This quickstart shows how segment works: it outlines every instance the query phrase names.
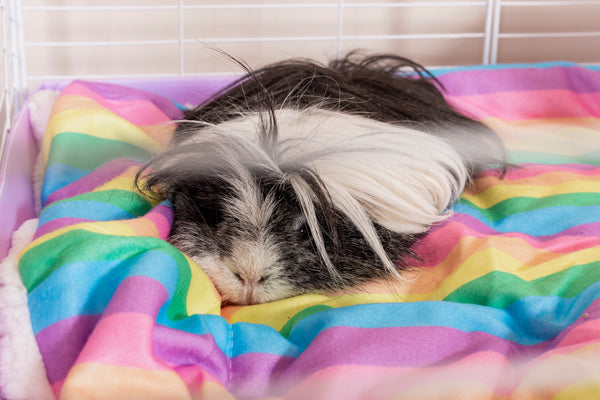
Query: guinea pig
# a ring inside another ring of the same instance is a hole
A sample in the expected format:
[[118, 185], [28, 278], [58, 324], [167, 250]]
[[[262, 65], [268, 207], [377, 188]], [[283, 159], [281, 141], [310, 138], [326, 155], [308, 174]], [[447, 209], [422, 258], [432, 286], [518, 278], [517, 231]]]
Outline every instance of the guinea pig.
[[401, 271], [417, 263], [418, 258], [410, 248], [436, 223], [449, 216], [452, 204], [476, 174], [491, 164], [503, 165], [505, 151], [501, 139], [486, 126], [455, 111], [442, 96], [440, 83], [422, 66], [410, 60], [392, 55], [361, 56], [356, 51], [325, 66], [310, 60], [287, 60], [253, 71], [247, 68], [247, 74], [186, 114], [174, 133], [170, 148], [150, 160], [140, 171], [135, 181], [143, 191], [169, 199], [175, 212], [169, 241], [196, 262], [214, 284], [226, 304], [243, 304], [268, 302], [307, 293], [331, 293], [347, 290], [377, 279], [401, 279]]

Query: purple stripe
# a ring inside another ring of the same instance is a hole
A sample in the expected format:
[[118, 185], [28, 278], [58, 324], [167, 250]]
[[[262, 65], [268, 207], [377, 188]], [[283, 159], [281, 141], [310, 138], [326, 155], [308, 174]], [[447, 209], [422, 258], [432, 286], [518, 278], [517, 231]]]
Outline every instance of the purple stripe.
[[600, 91], [600, 72], [594, 71], [577, 66], [571, 67], [527, 68], [455, 71], [438, 77], [444, 86], [447, 94], [455, 96], [463, 96], [515, 91], [568, 90], [579, 93], [588, 93]]
[[171, 101], [163, 97], [147, 91], [125, 86], [106, 83], [94, 82], [77, 80], [73, 82], [73, 84], [83, 86], [93, 91], [106, 99], [122, 101], [146, 100], [152, 103], [163, 112], [171, 119], [181, 119], [183, 115], [182, 111], [177, 108]]
[[[564, 337], [578, 327], [594, 318], [600, 318], [600, 299], [593, 302], [586, 311], [587, 319], [581, 318], [554, 339], [531, 346], [526, 346], [479, 331], [465, 332], [446, 327], [435, 327], [362, 328], [348, 327], [334, 327], [321, 332], [308, 347], [279, 377], [282, 382], [297, 383], [305, 377], [325, 368], [343, 365], [365, 365], [385, 367], [399, 367], [422, 368], [449, 364], [457, 361], [465, 356], [484, 351], [500, 353], [510, 361], [527, 361], [556, 348]], [[256, 355], [257, 359], [255, 363], [259, 364], [261, 355]]]
[[532, 236], [518, 232], [511, 232], [501, 233], [491, 228], [476, 218], [465, 214], [457, 213], [452, 215], [447, 221], [448, 222], [459, 223], [471, 229], [484, 235], [509, 236], [534, 238], [538, 242], [544, 242], [566, 237], [573, 236], [579, 237], [584, 236], [596, 237], [600, 236], [600, 223], [598, 222], [578, 225], [552, 235], [538, 236]]
[[[156, 226], [158, 233], [160, 239], [167, 240], [173, 220], [173, 212], [172, 208], [161, 203], [160, 205], [156, 206], [143, 217], [148, 219]], [[98, 222], [90, 219], [64, 217], [52, 220], [44, 224], [37, 229], [33, 239], [36, 239], [54, 231], [80, 223], [91, 222]]]
[[[578, 328], [587, 329], [585, 324], [600, 317], [600, 298], [589, 305], [582, 317], [551, 340], [531, 346], [522, 345], [482, 332], [465, 332], [446, 327], [414, 327], [380, 328], [334, 327], [320, 333], [297, 359], [272, 354], [256, 353], [243, 354], [232, 359], [231, 364], [226, 356], [218, 347], [210, 334], [198, 335], [156, 325], [153, 338], [153, 354], [175, 366], [199, 365], [226, 385], [230, 383], [232, 391], [257, 396], [272, 388], [273, 383], [287, 386], [296, 384], [309, 375], [325, 368], [342, 365], [365, 365], [389, 367], [422, 367], [446, 365], [455, 362], [468, 355], [483, 351], [497, 352], [512, 361], [528, 361], [560, 346], [564, 338]], [[37, 338], [51, 383], [64, 379], [98, 321], [100, 317], [87, 315], [65, 319], [40, 332]], [[153, 300], [143, 295], [137, 297], [132, 303], [119, 307], [121, 312], [131, 310], [137, 312], [142, 309], [152, 314], [160, 300]], [[140, 292], [146, 292], [145, 282], [131, 280], [131, 290], [137, 286]], [[141, 305], [146, 300], [155, 304], [148, 307]], [[574, 343], [566, 343], [565, 346], [573, 347]], [[589, 342], [582, 341], [582, 346]], [[277, 389], [285, 390], [283, 386]]]
[[230, 390], [234, 393], [244, 394], [245, 396], [256, 397], [264, 396], [265, 393], [272, 393], [275, 388], [274, 383], [278, 383], [278, 377], [293, 363], [294, 358], [279, 355], [259, 353], [250, 353], [235, 357], [232, 361], [232, 380]]
[[148, 276], [136, 275], [124, 279], [118, 286], [111, 298], [104, 312], [103, 317], [120, 313], [139, 313], [147, 315], [153, 319], [155, 319], [168, 297], [168, 292], [162, 283]]
[[72, 183], [65, 186], [51, 193], [48, 197], [44, 206], [47, 206], [53, 202], [72, 197], [80, 194], [87, 193], [117, 177], [130, 167], [135, 166], [140, 166], [140, 163], [126, 158], [119, 158], [111, 161]]
[[160, 325], [156, 325], [153, 334], [153, 350], [154, 354], [171, 365], [180, 366], [200, 365], [205, 370], [225, 385], [229, 383], [229, 359], [217, 345], [211, 334], [196, 334], [178, 330]]
[[49, 381], [52, 384], [65, 378], [68, 372], [75, 362], [86, 342], [100, 318], [100, 315], [81, 315], [74, 317], [65, 319], [52, 325], [38, 333], [36, 337], [38, 344], [46, 369]]
[[34, 236], [34, 240], [49, 233], [65, 227], [74, 225], [79, 223], [90, 222], [95, 222], [92, 220], [80, 218], [57, 218], [59, 219], [52, 220], [44, 224], [38, 228]]

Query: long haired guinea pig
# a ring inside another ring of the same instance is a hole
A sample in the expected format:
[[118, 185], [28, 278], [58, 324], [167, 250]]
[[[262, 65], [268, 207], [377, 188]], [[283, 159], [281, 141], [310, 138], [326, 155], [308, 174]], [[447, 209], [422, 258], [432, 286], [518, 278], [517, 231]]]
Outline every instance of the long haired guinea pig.
[[250, 72], [187, 114], [177, 127], [170, 149], [156, 156], [138, 173], [138, 185], [144, 190], [164, 197], [171, 201], [175, 215], [169, 242], [192, 258], [213, 282], [226, 304], [257, 304], [311, 292], [323, 293], [338, 292], [376, 279], [395, 277], [416, 259], [410, 248], [433, 224], [441, 220], [473, 176], [490, 163], [503, 163], [504, 145], [487, 127], [452, 110], [436, 85], [440, 84], [421, 66], [405, 58], [389, 55], [363, 57], [353, 53], [326, 66], [307, 60], [288, 60]]

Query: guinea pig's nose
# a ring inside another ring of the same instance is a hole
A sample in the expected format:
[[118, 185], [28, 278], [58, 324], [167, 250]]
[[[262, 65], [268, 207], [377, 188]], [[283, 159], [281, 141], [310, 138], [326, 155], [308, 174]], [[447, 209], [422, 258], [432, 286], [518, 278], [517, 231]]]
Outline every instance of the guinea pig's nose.
[[241, 297], [243, 300], [242, 304], [255, 304], [260, 303], [260, 288], [262, 284], [265, 280], [265, 278], [259, 275], [257, 276], [250, 276], [246, 274], [234, 273], [234, 275], [241, 285]]

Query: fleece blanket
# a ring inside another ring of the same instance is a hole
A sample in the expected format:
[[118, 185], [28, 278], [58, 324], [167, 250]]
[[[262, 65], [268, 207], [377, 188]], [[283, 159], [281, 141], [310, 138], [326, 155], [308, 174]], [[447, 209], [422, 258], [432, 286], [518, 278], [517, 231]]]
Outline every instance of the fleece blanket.
[[501, 180], [493, 173], [484, 173], [454, 207], [453, 216], [437, 226], [415, 248], [424, 263], [402, 291], [393, 295], [375, 285], [371, 289], [339, 296], [306, 295], [263, 305], [221, 308], [219, 296], [200, 268], [166, 242], [173, 213], [167, 202], [151, 202], [132, 189], [133, 176], [143, 161], [166, 146], [181, 111], [173, 102], [150, 93], [126, 87], [79, 81], [71, 83], [57, 99], [42, 147], [46, 170], [42, 196], [43, 209], [34, 241], [21, 254], [19, 268], [28, 296], [32, 326], [55, 397], [62, 399], [463, 399], [588, 399], [600, 397], [600, 71], [563, 63], [437, 71], [452, 105], [496, 129], [509, 147], [511, 160], [519, 165]]

